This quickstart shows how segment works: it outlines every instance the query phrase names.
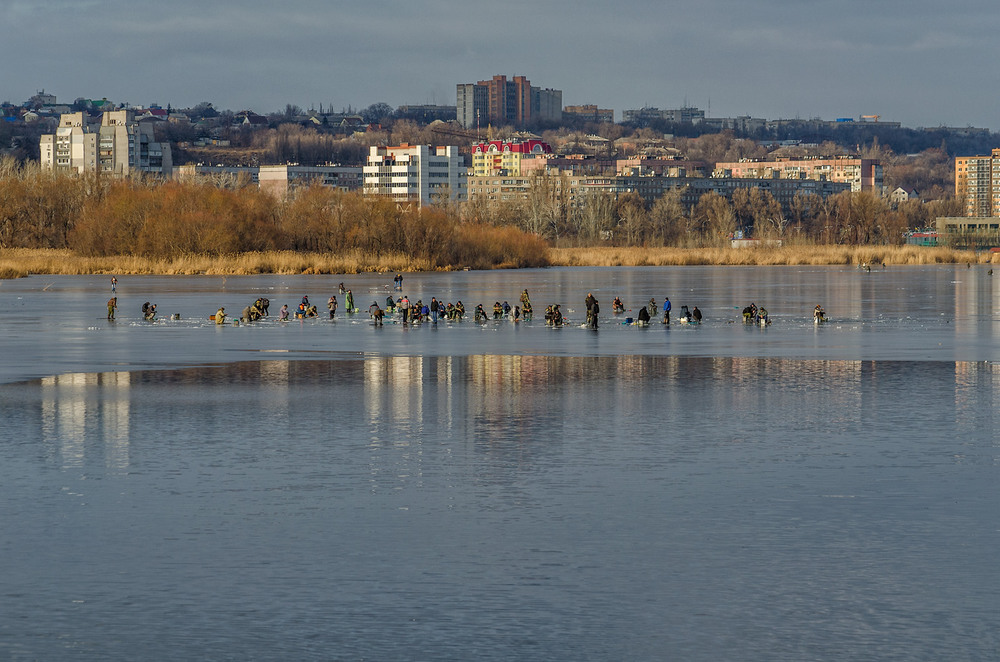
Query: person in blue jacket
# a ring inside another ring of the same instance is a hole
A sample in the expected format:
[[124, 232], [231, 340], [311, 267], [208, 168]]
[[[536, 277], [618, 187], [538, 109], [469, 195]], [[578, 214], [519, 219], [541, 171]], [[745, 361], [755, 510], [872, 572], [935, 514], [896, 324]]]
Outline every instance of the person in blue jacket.
[[663, 324], [670, 324], [670, 312], [672, 307], [669, 298], [665, 297], [663, 305]]

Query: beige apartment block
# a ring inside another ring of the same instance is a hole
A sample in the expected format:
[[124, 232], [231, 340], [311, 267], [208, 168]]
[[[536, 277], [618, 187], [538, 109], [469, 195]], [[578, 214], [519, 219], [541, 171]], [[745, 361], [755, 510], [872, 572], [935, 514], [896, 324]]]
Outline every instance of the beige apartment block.
[[151, 123], [135, 121], [133, 112], [129, 110], [105, 111], [98, 122], [91, 122], [89, 116], [82, 112], [62, 114], [55, 133], [42, 135], [40, 139], [40, 158], [42, 168], [59, 172], [76, 173], [96, 172], [116, 176], [123, 176], [135, 172], [147, 172], [169, 176], [172, 168], [172, 158], [169, 144], [156, 142]]
[[831, 158], [781, 159], [774, 161], [747, 160], [736, 162], [717, 162], [712, 176], [728, 178], [779, 179], [807, 179], [850, 184], [852, 192], [869, 191], [881, 195], [883, 191], [883, 168], [879, 160], [847, 157]]
[[993, 149], [991, 155], [981, 156], [957, 157], [955, 161], [955, 196], [963, 205], [966, 217], [1000, 217], [1000, 149]]

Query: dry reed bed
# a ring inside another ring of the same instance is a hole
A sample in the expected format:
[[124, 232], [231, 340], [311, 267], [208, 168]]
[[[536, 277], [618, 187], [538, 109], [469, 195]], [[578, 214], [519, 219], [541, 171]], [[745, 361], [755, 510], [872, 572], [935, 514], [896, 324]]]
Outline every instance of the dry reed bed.
[[1000, 255], [986, 252], [979, 253], [942, 247], [903, 246], [899, 247], [841, 246], [787, 246], [775, 248], [664, 248], [624, 247], [552, 248], [549, 254], [550, 263], [557, 266], [673, 266], [696, 265], [759, 266], [794, 265], [844, 265], [867, 264], [911, 265], [1000, 262]]
[[430, 262], [401, 254], [367, 255], [358, 250], [336, 255], [282, 251], [237, 254], [224, 256], [186, 255], [170, 259], [156, 259], [133, 256], [86, 257], [77, 255], [68, 250], [34, 249], [5, 249], [0, 252], [0, 278], [15, 278], [35, 274], [50, 274], [73, 275], [96, 274], [137, 275], [145, 274], [168, 275], [239, 275], [272, 274], [290, 275], [301, 274], [352, 274], [366, 272], [421, 271], [430, 270]]
[[[129, 256], [85, 257], [68, 250], [38, 249], [2, 249], [0, 253], [0, 279], [16, 278], [34, 274], [82, 275], [87, 274], [156, 275], [352, 274], [368, 272], [430, 271], [430, 261], [401, 254], [370, 255], [357, 250], [339, 254], [303, 253], [290, 251], [254, 252], [222, 256], [186, 255], [170, 259], [159, 259]], [[1000, 254], [985, 252], [978, 253], [941, 247], [795, 246], [791, 247], [742, 249], [722, 248], [654, 248], [630, 247], [551, 248], [547, 257], [553, 266], [673, 266], [696, 265], [766, 266], [787, 265], [848, 265], [861, 264], [914, 265], [968, 263], [1000, 263]]]

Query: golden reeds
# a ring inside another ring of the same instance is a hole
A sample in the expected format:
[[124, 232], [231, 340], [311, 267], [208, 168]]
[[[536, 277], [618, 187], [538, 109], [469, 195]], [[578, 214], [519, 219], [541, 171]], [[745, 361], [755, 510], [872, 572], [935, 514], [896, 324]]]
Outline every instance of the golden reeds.
[[[492, 264], [501, 268], [518, 267], [525, 254], [533, 256], [529, 260], [559, 266], [670, 266], [703, 265], [738, 266], [817, 265], [870, 265], [985, 264], [1000, 263], [1000, 253], [966, 251], [942, 247], [800, 246], [749, 248], [670, 248], [618, 247], [550, 248], [547, 255], [533, 255], [534, 246], [513, 246], [509, 257], [504, 254], [504, 237], [489, 236], [490, 241], [469, 241], [468, 237], [461, 243], [472, 247], [468, 253], [451, 256], [458, 267], [487, 268]], [[372, 255], [356, 249], [336, 254], [287, 251], [250, 252], [218, 256], [191, 254], [170, 258], [149, 258], [137, 256], [80, 256], [69, 250], [43, 249], [1, 249], [0, 254], [0, 279], [18, 278], [32, 274], [81, 275], [85, 274], [234, 275], [274, 274], [353, 274], [369, 272], [407, 272], [436, 270], [430, 260], [397, 253]], [[492, 246], [496, 253], [485, 250], [484, 245]], [[516, 244], [519, 236], [506, 237]]]
[[68, 250], [40, 249], [0, 249], [0, 278], [13, 278], [34, 274], [80, 275], [85, 274], [235, 275], [272, 274], [292, 275], [297, 274], [352, 274], [365, 272], [420, 271], [430, 270], [430, 262], [400, 254], [368, 255], [356, 250], [338, 254], [328, 254], [282, 251], [247, 253], [219, 256], [185, 255], [169, 259], [148, 258], [135, 256], [107, 256], [93, 257], [77, 255]]
[[797, 245], [778, 247], [741, 248], [597, 247], [575, 248], [552, 248], [549, 253], [550, 264], [557, 266], [621, 266], [750, 265], [764, 266], [785, 265], [851, 265], [864, 264], [915, 265], [947, 263], [989, 263], [1000, 262], [1000, 254], [985, 252], [980, 253], [943, 247], [890, 246]]

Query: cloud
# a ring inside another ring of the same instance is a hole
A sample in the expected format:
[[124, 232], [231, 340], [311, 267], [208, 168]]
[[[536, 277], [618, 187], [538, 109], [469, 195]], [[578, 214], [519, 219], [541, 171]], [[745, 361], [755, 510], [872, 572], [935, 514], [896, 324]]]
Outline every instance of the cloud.
[[835, 4], [813, 0], [706, 0], [700, 3], [660, 3], [644, 0], [549, 2], [512, 0], [502, 3], [378, 0], [363, 4], [315, 0], [281, 4], [259, 0], [200, 2], [53, 0], [9, 1], [1, 11], [0, 40], [10, 52], [22, 54], [18, 66], [5, 72], [5, 93], [21, 101], [41, 86], [63, 98], [106, 95], [135, 103], [159, 102], [183, 105], [209, 99], [219, 107], [251, 107], [261, 112], [310, 103], [363, 106], [378, 100], [394, 104], [427, 102], [454, 103], [454, 85], [500, 74], [528, 76], [535, 85], [563, 89], [565, 103], [596, 103], [619, 110], [648, 104], [666, 107], [712, 104], [712, 114], [787, 117], [802, 114], [830, 117], [874, 112], [912, 125], [942, 122], [996, 126], [989, 87], [969, 60], [992, 61], [998, 54], [991, 35], [1000, 8], [986, 2], [958, 0], [945, 7], [929, 0], [844, 0]]

